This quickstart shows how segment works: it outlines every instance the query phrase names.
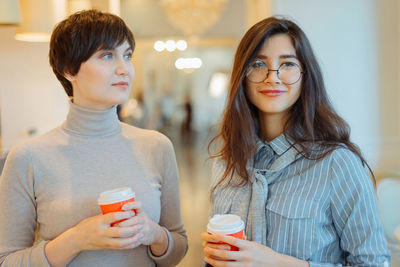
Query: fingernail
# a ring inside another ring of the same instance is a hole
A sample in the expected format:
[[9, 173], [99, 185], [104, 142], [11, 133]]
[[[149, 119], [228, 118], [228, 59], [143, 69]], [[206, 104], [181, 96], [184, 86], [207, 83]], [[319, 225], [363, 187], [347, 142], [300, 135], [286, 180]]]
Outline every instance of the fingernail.
[[122, 208], [122, 210], [126, 211], [130, 210], [128, 206], [127, 208], [127, 205], [124, 205]]
[[135, 216], [135, 212], [131, 211], [129, 211], [129, 214], [131, 217]]

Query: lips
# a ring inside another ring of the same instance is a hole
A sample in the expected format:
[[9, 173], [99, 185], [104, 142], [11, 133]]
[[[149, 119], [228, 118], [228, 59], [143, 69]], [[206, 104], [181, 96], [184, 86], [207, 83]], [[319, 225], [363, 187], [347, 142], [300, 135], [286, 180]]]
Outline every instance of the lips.
[[127, 89], [129, 85], [129, 83], [127, 82], [119, 82], [117, 83], [113, 83], [112, 85], [119, 88], [123, 89]]
[[288, 91], [280, 90], [263, 90], [259, 92], [266, 96], [272, 97], [276, 97], [282, 95]]

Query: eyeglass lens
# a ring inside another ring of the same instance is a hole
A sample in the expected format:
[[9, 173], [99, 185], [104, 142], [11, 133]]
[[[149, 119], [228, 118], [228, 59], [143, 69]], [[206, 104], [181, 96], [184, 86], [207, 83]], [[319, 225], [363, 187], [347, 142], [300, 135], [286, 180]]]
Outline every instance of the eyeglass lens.
[[271, 71], [277, 71], [278, 78], [285, 84], [289, 85], [297, 82], [300, 78], [302, 73], [300, 69], [299, 65], [293, 62], [286, 62], [279, 66], [278, 70], [269, 70], [266, 64], [262, 61], [258, 60], [251, 64], [247, 73], [247, 78], [252, 82], [258, 83], [263, 81], [267, 78]]

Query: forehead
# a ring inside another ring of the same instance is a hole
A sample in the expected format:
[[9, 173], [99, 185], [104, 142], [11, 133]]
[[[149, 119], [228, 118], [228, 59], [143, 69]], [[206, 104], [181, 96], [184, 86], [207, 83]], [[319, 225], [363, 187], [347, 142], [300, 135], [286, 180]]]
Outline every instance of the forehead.
[[121, 50], [126, 51], [124, 50], [132, 49], [131, 45], [129, 44], [127, 40], [124, 41], [124, 42], [119, 45], [118, 45], [113, 49], [119, 50]]
[[129, 49], [133, 50], [131, 46], [127, 40], [126, 40], [119, 44], [115, 44], [115, 45], [110, 47], [103, 45], [99, 47], [96, 51], [109, 50], [124, 50], [124, 51]]
[[285, 56], [296, 56], [296, 51], [293, 45], [291, 38], [286, 34], [276, 34], [265, 40], [257, 54], [258, 57], [267, 58], [271, 58]]

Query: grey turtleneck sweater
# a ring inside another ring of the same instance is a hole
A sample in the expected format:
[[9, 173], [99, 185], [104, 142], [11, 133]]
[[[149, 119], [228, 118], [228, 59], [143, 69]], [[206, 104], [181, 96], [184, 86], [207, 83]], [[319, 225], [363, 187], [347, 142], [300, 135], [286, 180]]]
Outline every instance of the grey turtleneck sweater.
[[[49, 266], [44, 251], [44, 245], [85, 218], [102, 213], [96, 202], [100, 192], [120, 187], [130, 187], [136, 192], [136, 199], [142, 202], [143, 208], [150, 218], [168, 230], [169, 247], [166, 253], [160, 257], [153, 256], [146, 245], [130, 250], [116, 250], [84, 251], [71, 261], [68, 266], [174, 266], [183, 258], [187, 249], [187, 239], [180, 214], [180, 206], [177, 165], [172, 144], [165, 136], [157, 132], [136, 128], [118, 121], [115, 108], [99, 111], [87, 110], [71, 103], [67, 120], [60, 126], [43, 135], [16, 146], [9, 152], [0, 182], [0, 266]], [[39, 241], [35, 239], [35, 229], [38, 224]]]

